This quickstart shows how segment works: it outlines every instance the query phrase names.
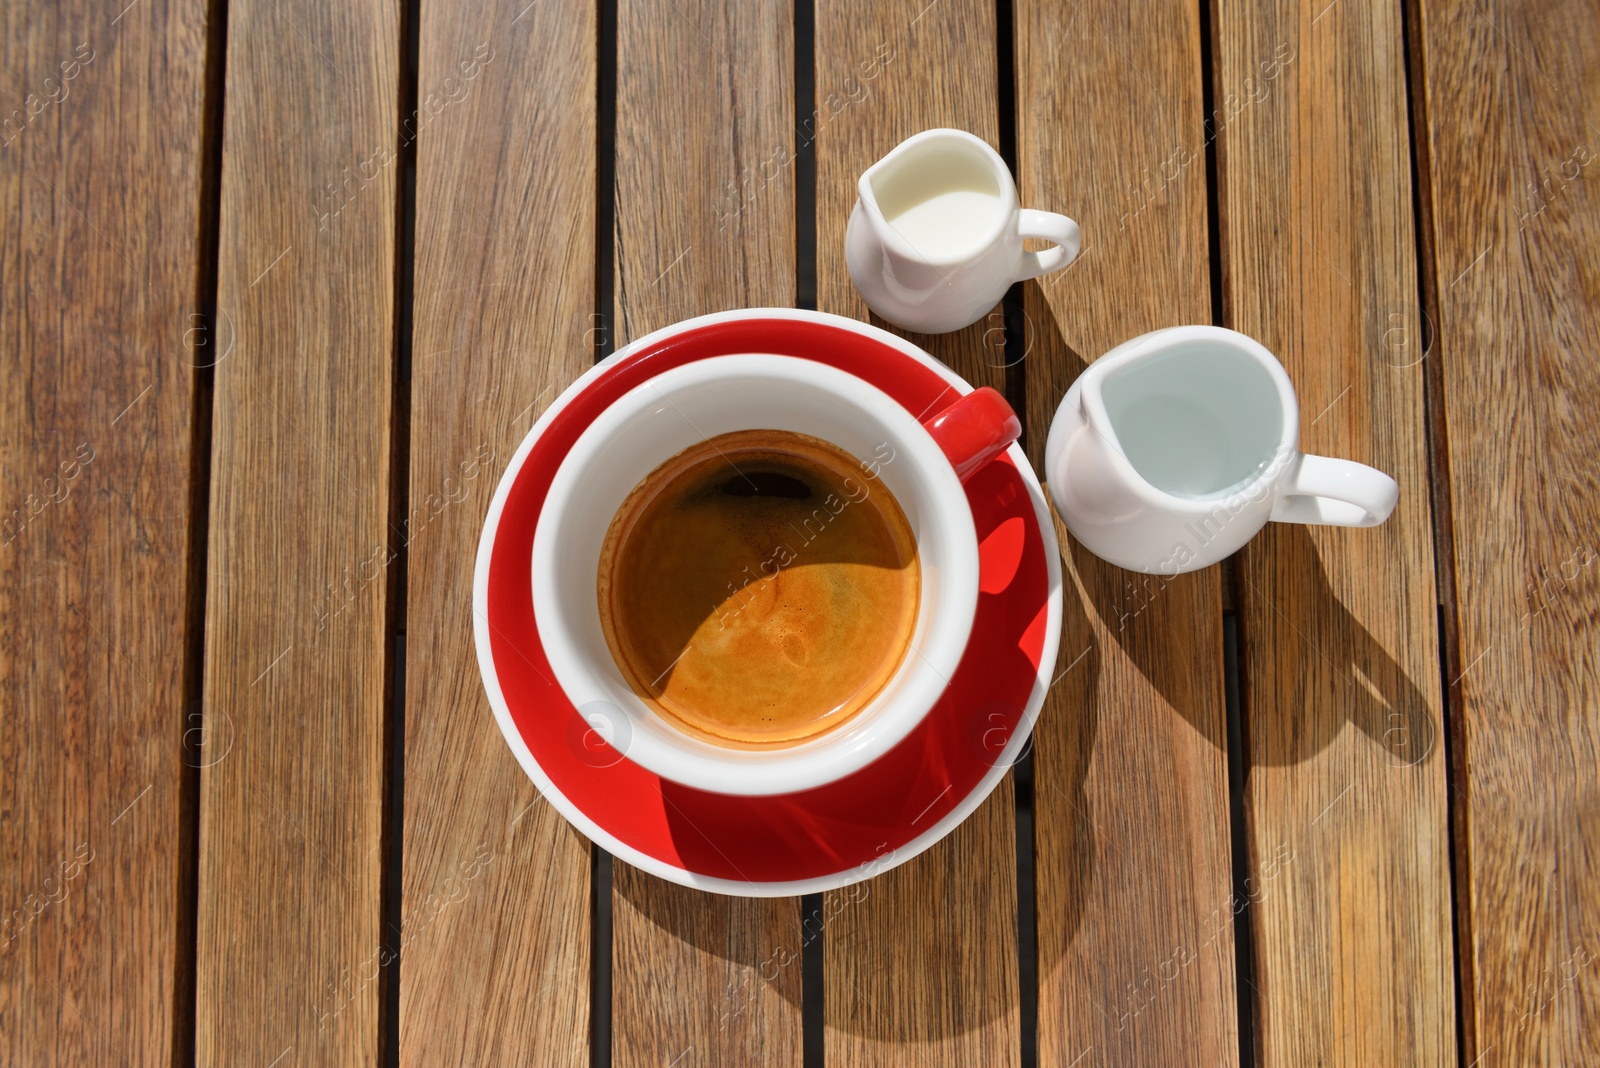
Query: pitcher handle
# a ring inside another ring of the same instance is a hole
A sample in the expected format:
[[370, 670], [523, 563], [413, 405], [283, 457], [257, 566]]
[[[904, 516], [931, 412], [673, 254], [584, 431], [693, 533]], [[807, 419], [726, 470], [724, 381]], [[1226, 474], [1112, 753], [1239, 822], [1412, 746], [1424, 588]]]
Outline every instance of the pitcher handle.
[[1020, 209], [1018, 221], [1018, 234], [1024, 238], [1034, 238], [1053, 242], [1056, 247], [1038, 252], [1024, 252], [1022, 272], [1016, 280], [1024, 281], [1064, 267], [1075, 259], [1080, 249], [1081, 233], [1078, 224], [1070, 218], [1060, 214], [1030, 209]]
[[1389, 517], [1397, 501], [1398, 487], [1394, 480], [1383, 472], [1358, 462], [1313, 455], [1302, 455], [1296, 471], [1274, 503], [1270, 518], [1274, 521], [1354, 527], [1378, 526]]

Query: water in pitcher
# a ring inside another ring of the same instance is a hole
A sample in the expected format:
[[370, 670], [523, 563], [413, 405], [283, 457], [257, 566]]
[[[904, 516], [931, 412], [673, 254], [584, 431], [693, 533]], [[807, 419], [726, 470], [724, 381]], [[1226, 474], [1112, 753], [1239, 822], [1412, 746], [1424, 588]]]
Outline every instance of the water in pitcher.
[[1116, 371], [1103, 382], [1103, 398], [1119, 447], [1141, 477], [1158, 490], [1182, 497], [1205, 497], [1226, 493], [1260, 476], [1271, 464], [1283, 432], [1282, 405], [1273, 379], [1252, 359], [1226, 348], [1202, 343], [1169, 351]]

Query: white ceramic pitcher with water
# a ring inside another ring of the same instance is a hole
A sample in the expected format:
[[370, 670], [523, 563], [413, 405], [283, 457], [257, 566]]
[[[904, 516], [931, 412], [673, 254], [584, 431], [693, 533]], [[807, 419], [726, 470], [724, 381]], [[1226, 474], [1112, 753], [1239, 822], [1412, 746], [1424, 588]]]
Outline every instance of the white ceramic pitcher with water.
[[[1077, 223], [1063, 215], [1019, 208], [1017, 190], [1008, 168], [995, 150], [975, 135], [954, 129], [932, 129], [908, 138], [864, 173], [858, 181], [859, 198], [847, 225], [846, 258], [850, 276], [871, 309], [883, 318], [908, 330], [931, 333], [952, 331], [971, 324], [990, 312], [1012, 284], [1064, 267], [1077, 256], [1081, 238]], [[1023, 249], [1024, 238], [1041, 238], [1057, 246], [1037, 253]]]
[[1045, 475], [1059, 513], [1072, 535], [1102, 559], [1136, 571], [1172, 574], [1199, 569], [1231, 555], [1270, 521], [1362, 527], [1382, 524], [1395, 506], [1399, 488], [1389, 476], [1364, 464], [1301, 453], [1298, 449], [1299, 410], [1293, 386], [1279, 361], [1257, 341], [1233, 331], [1213, 326], [1186, 326], [1153, 332], [1129, 341], [1096, 360], [1071, 386], [1053, 421], [1046, 444]]

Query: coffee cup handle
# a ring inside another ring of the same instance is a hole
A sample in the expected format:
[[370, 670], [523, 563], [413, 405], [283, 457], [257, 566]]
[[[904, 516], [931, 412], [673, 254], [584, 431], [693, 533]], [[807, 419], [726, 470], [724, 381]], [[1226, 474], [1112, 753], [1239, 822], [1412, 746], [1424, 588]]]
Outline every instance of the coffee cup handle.
[[1269, 517], [1274, 521], [1354, 527], [1371, 527], [1383, 523], [1395, 508], [1399, 487], [1389, 475], [1358, 462], [1304, 454], [1299, 459], [1298, 468], [1286, 481]]
[[1064, 267], [1076, 258], [1080, 249], [1081, 233], [1078, 224], [1070, 218], [1060, 214], [1023, 208], [1018, 215], [1018, 234], [1023, 238], [1033, 238], [1053, 242], [1056, 247], [1038, 252], [1023, 252], [1022, 271], [1016, 280], [1024, 281]]
[[981, 387], [965, 395], [922, 423], [954, 468], [959, 479], [965, 482], [970, 475], [1009, 447], [1020, 436], [1021, 426], [1018, 417], [1003, 396], [990, 387]]

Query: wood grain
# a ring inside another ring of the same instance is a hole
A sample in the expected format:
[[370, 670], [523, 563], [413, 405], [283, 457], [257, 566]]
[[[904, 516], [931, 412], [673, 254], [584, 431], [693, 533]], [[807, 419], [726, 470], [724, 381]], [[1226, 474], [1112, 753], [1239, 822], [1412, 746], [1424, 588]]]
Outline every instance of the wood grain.
[[113, 23], [114, 8], [66, 3], [5, 5], [0, 60], [4, 128], [0, 137], [0, 577], [0, 900], [0, 1062], [19, 1065], [167, 1064], [187, 1047], [182, 993], [191, 959], [192, 770], [200, 749], [185, 750], [187, 670], [186, 603], [191, 594], [191, 422], [204, 340], [197, 305], [205, 16], [201, 4], [152, 4]]
[[1372, 531], [1271, 524], [1237, 559], [1244, 704], [1250, 761], [1246, 792], [1260, 1027], [1256, 1037], [1262, 1065], [1376, 1063], [1403, 1051], [1408, 1063], [1455, 1063], [1449, 855], [1436, 604], [1408, 144], [1405, 62], [1400, 6], [1386, 0], [1346, 0], [1318, 15], [1300, 3], [1260, 4], [1223, 0], [1216, 8], [1219, 179], [1226, 324], [1259, 340], [1284, 362], [1301, 400], [1301, 449], [1375, 465], [1399, 481], [1401, 500], [1388, 523]]
[[1438, 342], [1429, 362], [1451, 508], [1454, 650], [1449, 671], [1456, 770], [1457, 862], [1465, 1033], [1463, 1062], [1483, 1065], [1600, 1063], [1600, 862], [1600, 764], [1599, 571], [1596, 553], [1600, 387], [1594, 354], [1600, 347], [1600, 199], [1594, 190], [1600, 144], [1600, 17], [1593, 5], [1566, 2], [1546, 5], [1420, 4], [1422, 165], [1434, 236], [1426, 267], [1436, 292]]
[[590, 1000], [590, 846], [538, 793], [507, 747], [487, 702], [474, 651], [471, 596], [477, 543], [494, 488], [523, 436], [548, 405], [592, 363], [594, 294], [596, 7], [592, 4], [538, 4], [509, 0], [464, 13], [447, 5], [424, 4], [420, 33], [409, 511], [404, 523], [408, 553], [404, 871], [401, 943], [400, 1063], [408, 1065], [524, 1063], [557, 1066], [587, 1065]]
[[382, 161], [395, 150], [399, 32], [397, 8], [369, 1], [331, 6], [275, 0], [249, 0], [229, 5], [217, 299], [220, 313], [236, 330], [233, 352], [216, 366], [204, 694], [207, 728], [231, 731], [231, 750], [201, 771], [196, 1054], [197, 1063], [375, 1064], [379, 1054], [384, 729], [388, 686], [388, 589], [394, 310], [395, 167]]
[[[1042, 714], [1035, 748], [1040, 1064], [1232, 1064], [1238, 1055], [1235, 997], [1219, 568], [1167, 579], [1128, 573], [1090, 555], [1057, 523], [1068, 582], [1057, 679]], [[1029, 1], [1017, 6], [1018, 150], [1023, 204], [1070, 214], [1081, 223], [1085, 242], [1077, 263], [1026, 288], [1028, 442], [1037, 468], [1055, 406], [1087, 363], [1123, 341], [1153, 329], [1210, 320], [1200, 33], [1196, 7], [1175, 2], [1135, 6], [1096, 2], [1063, 7]]]
[[619, 6], [616, 138], [615, 265], [616, 346], [687, 317], [733, 308], [794, 305], [795, 292], [793, 13], [788, 0], [741, 4], [728, 0], [668, 1], [632, 0]]
[[904, 331], [880, 319], [868, 308], [849, 277], [844, 254], [844, 230], [857, 197], [856, 184], [860, 174], [905, 139], [928, 128], [948, 126], [967, 130], [999, 148], [999, 121], [995, 15], [992, 6], [968, 0], [956, 3], [898, 0], [866, 9], [842, 3], [818, 3], [815, 12], [815, 97], [812, 116], [802, 119], [800, 135], [812, 142], [816, 160], [816, 280], [818, 309], [869, 322], [905, 337], [943, 361], [973, 384], [1005, 390], [1004, 318], [998, 306], [982, 320], [962, 330], [940, 336]]
[[[1020, 1055], [1017, 961], [1015, 823], [1012, 783], [1009, 776], [956, 833], [917, 858], [857, 888], [827, 895], [824, 912], [825, 1058], [834, 1065], [916, 1062], [929, 1065], [1014, 1064]], [[844, 259], [844, 233], [860, 173], [907, 137], [929, 127], [960, 127], [998, 145], [995, 5], [969, 0], [900, 0], [867, 6], [834, 2], [816, 4], [815, 115], [801, 125], [816, 151], [816, 249], [818, 309], [876, 322], [850, 281]], [[935, 338], [903, 333], [975, 384], [1005, 388], [1003, 318], [997, 313], [964, 330]]]
[[[615, 310], [618, 345], [681, 319], [728, 308], [793, 305], [795, 297], [793, 18], [788, 0], [742, 3], [732, 0], [678, 0], [669, 4], [630, 2], [619, 7], [615, 217]], [[618, 1065], [798, 1064], [802, 1056], [799, 899], [733, 899], [680, 888], [619, 862], [613, 868], [613, 1057]]]

